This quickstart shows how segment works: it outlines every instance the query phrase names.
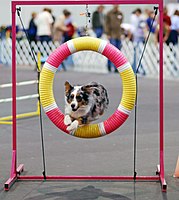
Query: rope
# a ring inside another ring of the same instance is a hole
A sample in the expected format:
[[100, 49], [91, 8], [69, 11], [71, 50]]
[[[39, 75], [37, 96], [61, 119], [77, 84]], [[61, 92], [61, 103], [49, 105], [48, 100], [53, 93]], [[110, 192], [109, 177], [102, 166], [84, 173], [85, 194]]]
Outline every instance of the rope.
[[[45, 153], [44, 136], [43, 130], [42, 113], [40, 99], [40, 94], [38, 98], [39, 102], [40, 106], [39, 105], [40, 113], [40, 126], [41, 140], [42, 154], [43, 170], [42, 174], [43, 174], [45, 180], [46, 178], [46, 170]], [[39, 93], [39, 86], [40, 70], [38, 68], [38, 63], [35, 56], [34, 50], [32, 48], [28, 33], [27, 32], [24, 26], [24, 24], [21, 17], [20, 12], [21, 12], [21, 8], [20, 7], [15, 10], [17, 10], [17, 14], [18, 16], [23, 29], [23, 31], [24, 31], [29, 44], [33, 59], [34, 59], [36, 65], [38, 80], [37, 89], [38, 95]]]
[[154, 9], [155, 13], [153, 14], [155, 14], [152, 20], [152, 23], [151, 23], [147, 37], [145, 41], [143, 49], [139, 60], [135, 74], [136, 78], [136, 98], [135, 107], [135, 111], [134, 118], [135, 116], [134, 127], [134, 163], [133, 170], [134, 176], [134, 180], [136, 180], [137, 173], [136, 170], [136, 159], [137, 155], [136, 151], [137, 143], [137, 103], [138, 97], [137, 99], [138, 95], [138, 78], [137, 74], [140, 66], [141, 66], [142, 59], [145, 51], [146, 49], [147, 44], [152, 30], [153, 25], [157, 15], [158, 11], [158, 7], [155, 7], [154, 5]]

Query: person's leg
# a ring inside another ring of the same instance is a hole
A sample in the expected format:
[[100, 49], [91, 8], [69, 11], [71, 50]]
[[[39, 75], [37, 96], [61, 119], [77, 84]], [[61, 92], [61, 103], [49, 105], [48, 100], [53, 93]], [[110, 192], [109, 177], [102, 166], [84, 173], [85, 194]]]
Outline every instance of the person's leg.
[[64, 71], [66, 71], [66, 67], [63, 61], [61, 64]]
[[52, 41], [52, 40], [51, 36], [47, 36], [49, 35], [45, 36], [45, 40], [47, 43], [51, 41]]
[[39, 41], [42, 42], [44, 41], [44, 36], [39, 36]]
[[[111, 72], [111, 68], [113, 64], [108, 58], [108, 71]], [[109, 40], [112, 45], [116, 46], [116, 43], [114, 38], [110, 38], [110, 40]]]
[[[138, 62], [139, 62], [139, 60], [141, 57], [143, 49], [144, 41], [145, 40], [141, 40], [138, 44], [139, 53], [138, 54]], [[140, 72], [142, 75], [146, 75], [145, 69], [144, 68], [142, 64], [142, 63], [141, 61], [139, 68], [141, 69]], [[138, 67], [138, 66], [137, 65], [137, 67]], [[139, 63], [138, 63], [138, 64], [139, 64]]]
[[[115, 45], [120, 51], [122, 47], [122, 43], [120, 39], [116, 39]], [[118, 71], [116, 67], [114, 65], [115, 69], [114, 71], [117, 73], [118, 73]]]
[[48, 42], [52, 40], [51, 36], [45, 35], [41, 35], [43, 36], [39, 36], [40, 41], [43, 42], [45, 41]]
[[120, 39], [116, 39], [116, 46], [120, 51], [122, 47], [122, 43]]
[[102, 34], [103, 34], [103, 30], [102, 27], [97, 28], [95, 29], [95, 33], [97, 38], [101, 38]]

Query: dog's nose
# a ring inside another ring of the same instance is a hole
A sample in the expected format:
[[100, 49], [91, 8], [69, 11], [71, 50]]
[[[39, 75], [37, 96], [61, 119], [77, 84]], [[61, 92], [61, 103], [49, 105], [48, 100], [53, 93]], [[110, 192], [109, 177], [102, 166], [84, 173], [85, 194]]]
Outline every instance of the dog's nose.
[[75, 104], [71, 104], [72, 109], [76, 108], [75, 107]]

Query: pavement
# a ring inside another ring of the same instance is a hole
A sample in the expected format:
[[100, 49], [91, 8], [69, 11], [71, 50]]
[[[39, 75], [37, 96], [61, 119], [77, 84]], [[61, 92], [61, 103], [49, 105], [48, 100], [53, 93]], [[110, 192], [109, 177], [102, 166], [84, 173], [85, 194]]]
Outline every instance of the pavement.
[[[14, 184], [7, 193], [4, 189], [4, 184], [10, 175], [11, 161], [11, 143], [12, 145], [11, 133], [12, 129], [11, 125], [0, 125], [0, 200], [103, 200], [112, 200], [116, 199], [121, 200], [179, 200], [179, 179], [173, 177], [179, 152], [179, 122], [178, 124], [179, 114], [178, 109], [179, 95], [178, 88], [179, 82], [175, 80], [165, 80], [165, 102], [165, 118], [164, 122], [165, 144], [165, 148], [164, 152], [165, 158], [165, 176], [167, 184], [167, 192], [162, 192], [160, 182], [148, 182], [90, 181], [19, 181]], [[87, 175], [96, 176], [103, 175], [116, 176], [114, 175], [124, 176], [133, 175], [134, 167], [134, 110], [127, 121], [118, 129], [114, 132], [106, 136], [95, 139], [81, 139], [66, 134], [61, 131], [42, 113], [44, 138], [46, 171], [46, 175]], [[137, 132], [136, 170], [137, 175], [150, 176], [154, 176], [156, 172], [156, 167], [159, 162], [159, 81], [155, 78], [138, 77]], [[54, 95], [59, 108], [64, 112], [64, 82], [67, 80], [73, 84], [83, 84], [93, 81], [99, 82], [105, 86], [108, 92], [110, 103], [109, 109], [98, 121], [102, 121], [110, 116], [117, 108], [121, 98], [122, 90], [122, 84], [119, 74], [114, 73], [106, 74], [83, 73], [71, 71], [60, 71], [56, 73], [54, 83]], [[17, 121], [17, 161], [18, 165], [23, 163], [25, 167], [24, 175], [42, 175], [43, 168], [39, 117], [23, 119]], [[17, 82], [37, 79], [37, 73], [30, 67], [22, 67], [17, 69]], [[37, 100], [32, 99], [17, 102], [17, 113], [23, 113], [35, 111]], [[0, 84], [11, 82], [11, 68], [7, 66], [0, 66]], [[37, 85], [17, 86], [17, 96], [32, 94], [36, 93], [37, 89]], [[0, 116], [4, 116], [11, 115], [11, 103], [0, 103]], [[0, 89], [0, 99], [4, 98], [11, 97], [11, 88]]]

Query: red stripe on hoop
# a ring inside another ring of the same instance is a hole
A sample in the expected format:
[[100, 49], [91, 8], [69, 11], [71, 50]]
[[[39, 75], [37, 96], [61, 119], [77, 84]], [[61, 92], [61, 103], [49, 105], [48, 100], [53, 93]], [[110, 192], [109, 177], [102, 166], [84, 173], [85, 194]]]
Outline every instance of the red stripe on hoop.
[[107, 120], [104, 121], [104, 126], [106, 133], [107, 134], [108, 134], [114, 131], [124, 123], [128, 117], [128, 115], [118, 110], [116, 110], [114, 114], [110, 116]]
[[71, 56], [71, 53], [67, 45], [67, 43], [65, 43], [61, 45], [48, 57], [47, 62], [48, 63], [53, 66], [57, 68], [58, 68], [60, 64], [61, 64], [64, 59], [66, 59], [70, 54]]
[[58, 109], [60, 108], [56, 108], [52, 110], [50, 110], [50, 111], [46, 113], [50, 120], [59, 128], [63, 131], [67, 133], [69, 133], [66, 129], [67, 127], [64, 123], [64, 114]]
[[126, 58], [121, 51], [114, 46], [109, 43], [108, 43], [105, 48], [103, 52], [101, 53], [105, 56], [112, 62], [113, 62], [116, 67], [117, 68], [123, 65], [128, 62]]

